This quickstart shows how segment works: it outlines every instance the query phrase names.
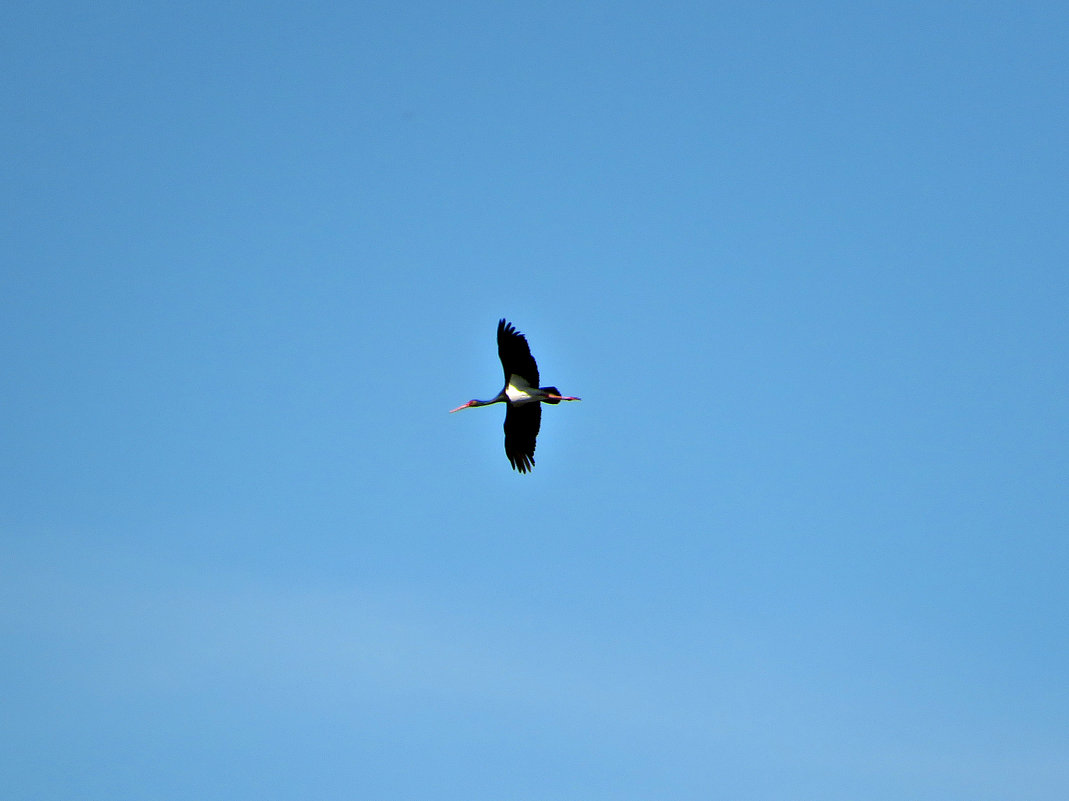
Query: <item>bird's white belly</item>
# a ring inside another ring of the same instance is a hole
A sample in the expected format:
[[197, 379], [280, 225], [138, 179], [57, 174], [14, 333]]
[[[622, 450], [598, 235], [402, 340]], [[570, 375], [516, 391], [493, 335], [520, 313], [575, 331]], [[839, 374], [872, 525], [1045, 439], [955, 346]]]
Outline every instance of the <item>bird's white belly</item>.
[[506, 395], [509, 401], [514, 404], [523, 404], [533, 402], [537, 402], [541, 396], [537, 387], [531, 387], [521, 376], [511, 375], [507, 386], [505, 390]]

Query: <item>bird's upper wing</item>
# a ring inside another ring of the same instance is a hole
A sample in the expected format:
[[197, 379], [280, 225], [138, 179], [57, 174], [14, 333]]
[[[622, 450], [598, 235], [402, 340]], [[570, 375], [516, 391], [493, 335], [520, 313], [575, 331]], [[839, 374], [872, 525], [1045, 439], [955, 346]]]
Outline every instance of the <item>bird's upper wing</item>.
[[[497, 336], [499, 355], [503, 367], [506, 385], [511, 375], [517, 375], [524, 379], [529, 386], [538, 388], [539, 384], [539, 376], [537, 364], [530, 351], [529, 346], [523, 334], [519, 333], [512, 324], [507, 323], [505, 319], [500, 319], [498, 327]], [[538, 433], [536, 424], [534, 433]], [[531, 449], [533, 452], [533, 436]]]
[[534, 402], [521, 405], [508, 404], [504, 425], [505, 440], [504, 444], [506, 454], [513, 468], [524, 474], [533, 468], [537, 434], [539, 433], [541, 414], [541, 403]]

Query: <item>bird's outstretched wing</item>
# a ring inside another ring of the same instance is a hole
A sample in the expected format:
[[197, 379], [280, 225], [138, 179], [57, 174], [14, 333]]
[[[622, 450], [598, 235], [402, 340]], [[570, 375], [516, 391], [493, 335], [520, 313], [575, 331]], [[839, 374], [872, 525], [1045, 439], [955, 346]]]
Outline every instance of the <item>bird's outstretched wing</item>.
[[534, 402], [521, 405], [508, 404], [504, 425], [505, 443], [505, 452], [513, 468], [525, 474], [534, 467], [534, 454], [541, 416], [541, 403]]
[[[512, 375], [517, 375], [524, 379], [530, 387], [539, 387], [539, 376], [537, 364], [530, 351], [529, 346], [523, 334], [517, 331], [513, 325], [501, 319], [498, 326], [497, 336], [499, 355], [503, 368], [506, 385]], [[539, 429], [535, 425], [535, 434]], [[531, 450], [533, 452], [533, 435]]]

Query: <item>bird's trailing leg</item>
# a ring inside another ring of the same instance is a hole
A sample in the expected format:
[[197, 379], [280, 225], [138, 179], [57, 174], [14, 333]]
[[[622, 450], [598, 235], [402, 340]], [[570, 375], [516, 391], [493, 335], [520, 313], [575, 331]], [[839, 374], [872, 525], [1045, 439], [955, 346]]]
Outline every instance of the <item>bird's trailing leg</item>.
[[581, 398], [570, 396], [563, 396], [559, 390], [554, 386], [538, 387], [538, 393], [535, 399], [553, 405], [559, 404], [562, 401], [577, 401]]

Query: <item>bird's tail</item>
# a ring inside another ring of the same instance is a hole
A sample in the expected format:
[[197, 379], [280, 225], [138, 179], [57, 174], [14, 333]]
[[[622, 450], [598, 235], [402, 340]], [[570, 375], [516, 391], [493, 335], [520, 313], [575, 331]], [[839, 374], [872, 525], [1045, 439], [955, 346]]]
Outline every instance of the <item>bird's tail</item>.
[[558, 397], [554, 398], [547, 398], [542, 402], [549, 404], [558, 404], [561, 402], [560, 397], [560, 391], [555, 387], [539, 387], [540, 391]]

